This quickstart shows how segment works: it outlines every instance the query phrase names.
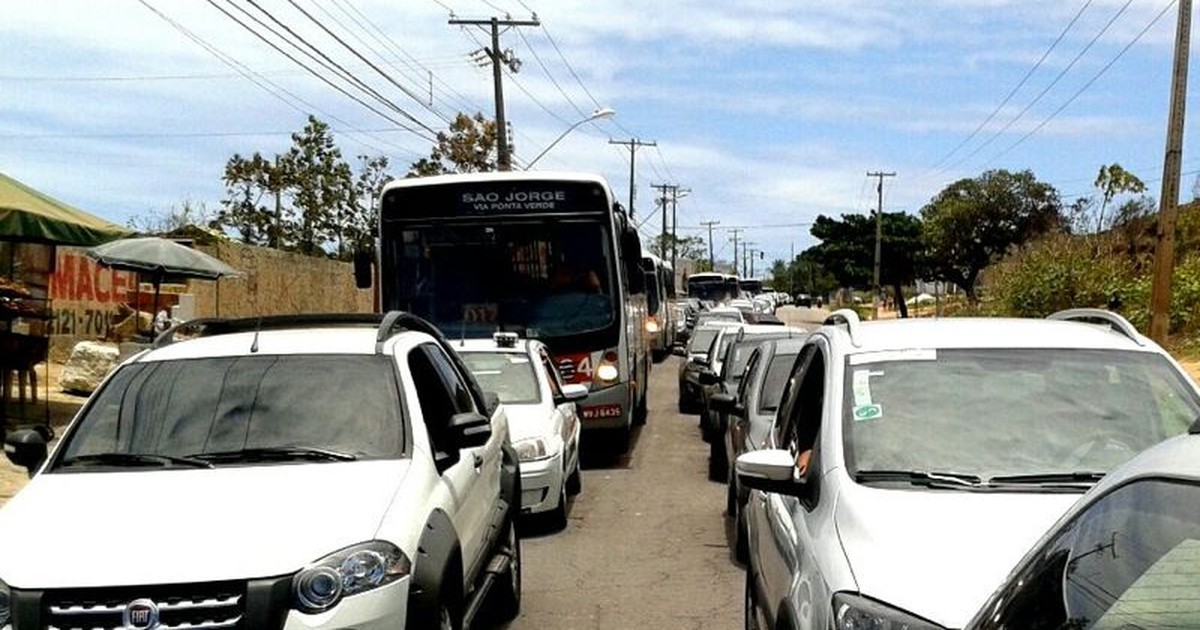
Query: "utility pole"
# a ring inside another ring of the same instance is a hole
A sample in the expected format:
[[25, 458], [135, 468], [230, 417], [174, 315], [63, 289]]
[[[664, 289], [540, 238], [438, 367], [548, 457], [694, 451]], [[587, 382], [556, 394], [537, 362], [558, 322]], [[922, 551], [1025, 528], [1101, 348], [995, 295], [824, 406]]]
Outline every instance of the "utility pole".
[[708, 228], [708, 241], [710, 270], [715, 272], [713, 241], [712, 228], [721, 223], [718, 221], [706, 221], [700, 223], [700, 225]]
[[661, 207], [661, 216], [662, 218], [659, 255], [663, 260], [667, 259], [666, 249], [667, 245], [667, 219], [668, 191], [671, 191], [673, 195], [678, 186], [670, 184], [651, 184], [651, 187], [659, 190], [660, 194], [659, 203]]
[[672, 191], [671, 247], [671, 264], [673, 271], [677, 261], [677, 246], [678, 242], [677, 235], [677, 204], [680, 197], [688, 194], [692, 190], [685, 188], [681, 188], [676, 184]]
[[742, 277], [747, 278], [754, 277], [751, 269], [752, 261], [751, 247], [758, 243], [748, 241], [743, 241]]
[[1181, 0], [1179, 4], [1171, 98], [1167, 135], [1154, 261], [1150, 310], [1150, 337], [1159, 344], [1165, 344], [1169, 335], [1169, 313], [1172, 277], [1175, 260], [1175, 228], [1178, 215], [1178, 202], [1182, 144], [1184, 125], [1190, 40], [1191, 0]]
[[508, 133], [503, 94], [502, 65], [508, 66], [513, 73], [517, 72], [521, 63], [510, 50], [501, 51], [499, 45], [500, 26], [507, 28], [518, 26], [539, 26], [540, 22], [534, 17], [529, 20], [502, 19], [494, 17], [487, 19], [461, 19], [452, 17], [448, 23], [452, 25], [472, 25], [490, 28], [491, 47], [483, 49], [491, 62], [493, 73], [495, 108], [496, 113], [495, 120], [497, 139], [497, 168], [501, 171], [510, 171], [512, 166], [511, 161], [511, 148], [508, 141]]
[[732, 239], [734, 247], [733, 256], [733, 274], [736, 275], [738, 271], [740, 261], [738, 257], [738, 235], [744, 230], [741, 228], [732, 228], [727, 230], [733, 234]]
[[629, 140], [609, 140], [609, 144], [613, 144], [624, 145], [628, 147], [630, 154], [629, 189], [629, 216], [632, 218], [635, 214], [634, 208], [635, 190], [635, 157], [637, 149], [644, 146], [657, 146], [655, 141], [642, 141], [636, 138], [632, 138]]
[[881, 255], [883, 178], [888, 177], [896, 177], [896, 172], [868, 172], [867, 177], [878, 177], [877, 191], [878, 195], [878, 202], [876, 214], [876, 229], [874, 253], [873, 293], [872, 297], [873, 319], [879, 319], [880, 297]]
[[794, 268], [795, 262], [794, 245], [794, 241], [790, 243], [790, 255], [787, 267], [786, 266], [789, 278], [789, 295], [794, 296], [796, 292], [795, 289], [795, 277]]

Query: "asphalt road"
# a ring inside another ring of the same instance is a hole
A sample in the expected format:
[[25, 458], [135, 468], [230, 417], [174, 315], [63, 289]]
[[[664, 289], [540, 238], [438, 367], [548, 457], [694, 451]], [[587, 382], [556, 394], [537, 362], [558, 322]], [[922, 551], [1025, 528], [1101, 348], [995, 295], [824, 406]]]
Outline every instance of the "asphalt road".
[[[543, 630], [662, 628], [686, 630], [742, 628], [744, 571], [734, 560], [729, 546], [731, 523], [724, 515], [725, 484], [707, 481], [708, 445], [700, 439], [697, 416], [679, 414], [676, 408], [678, 357], [671, 357], [651, 369], [648, 423], [637, 431], [627, 454], [616, 458], [585, 446], [584, 490], [570, 503], [568, 527], [561, 532], [530, 531], [523, 542], [523, 598], [521, 615], [507, 628]], [[821, 320], [825, 311], [785, 307], [777, 313], [789, 323]]]

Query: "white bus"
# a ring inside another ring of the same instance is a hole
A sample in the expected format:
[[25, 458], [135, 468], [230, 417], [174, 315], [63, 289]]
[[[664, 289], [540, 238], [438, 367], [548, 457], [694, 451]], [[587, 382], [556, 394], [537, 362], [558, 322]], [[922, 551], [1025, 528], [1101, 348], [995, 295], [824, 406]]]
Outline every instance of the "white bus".
[[623, 449], [632, 426], [644, 421], [650, 360], [645, 332], [646, 304], [639, 235], [603, 178], [591, 174], [535, 172], [501, 172], [438, 176], [397, 180], [386, 185], [380, 198], [379, 295], [382, 310], [405, 310], [432, 321], [451, 339], [489, 337], [496, 331], [511, 331], [546, 343], [567, 382], [587, 385], [591, 393], [579, 406], [584, 429], [612, 429]]
[[674, 302], [676, 297], [674, 273], [670, 263], [650, 253], [644, 253], [642, 261], [645, 279], [648, 315], [645, 323], [652, 359], [656, 362], [660, 362], [670, 354], [675, 343], [676, 329]]
[[711, 301], [718, 304], [739, 297], [740, 293], [738, 275], [715, 272], [699, 272], [687, 277], [687, 289], [688, 297], [702, 300]]

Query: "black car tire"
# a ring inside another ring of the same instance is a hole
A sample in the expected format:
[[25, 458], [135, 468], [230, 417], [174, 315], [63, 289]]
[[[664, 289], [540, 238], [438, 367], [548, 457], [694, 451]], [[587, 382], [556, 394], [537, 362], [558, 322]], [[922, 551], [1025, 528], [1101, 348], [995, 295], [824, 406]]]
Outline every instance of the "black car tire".
[[565, 484], [567, 493], [572, 496], [578, 495], [582, 489], [582, 480], [580, 467], [580, 463], [577, 461], [574, 471], [567, 477]]
[[514, 518], [510, 517], [506, 530], [504, 542], [505, 552], [511, 554], [511, 560], [505, 573], [499, 576], [488, 596], [492, 598], [492, 608], [493, 614], [489, 617], [501, 622], [508, 621], [517, 617], [520, 611], [522, 588], [521, 545]]
[[744, 626], [745, 630], [761, 630], [758, 620], [758, 601], [757, 594], [754, 583], [755, 579], [754, 572], [752, 567], [748, 567], [746, 573], [744, 600]]
[[726, 458], [724, 451], [724, 441], [721, 436], [711, 436], [709, 443], [710, 447], [708, 467], [708, 477], [710, 481], [714, 481], [723, 482], [727, 480], [728, 468]]

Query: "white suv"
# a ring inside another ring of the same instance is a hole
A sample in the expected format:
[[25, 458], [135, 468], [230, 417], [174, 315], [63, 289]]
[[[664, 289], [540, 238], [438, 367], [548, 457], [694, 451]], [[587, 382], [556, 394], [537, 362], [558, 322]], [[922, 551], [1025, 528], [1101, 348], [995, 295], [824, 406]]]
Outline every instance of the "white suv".
[[122, 364], [90, 399], [48, 457], [41, 435], [28, 431], [10, 434], [4, 449], [11, 460], [36, 472], [27, 486], [0, 511], [0, 628], [434, 628], [457, 628], [473, 620], [510, 619], [520, 606], [519, 544], [513, 522], [520, 505], [520, 477], [502, 405], [482, 392], [443, 337], [426, 321], [400, 312], [383, 316], [311, 316], [199, 321], [183, 325], [199, 333], [185, 341], [179, 327], [163, 334], [153, 347]]
[[1114, 313], [1074, 309], [1046, 319], [930, 319], [859, 322], [853, 311], [840, 311], [809, 337], [796, 361], [764, 450], [746, 452], [736, 460], [739, 483], [754, 490], [746, 505], [749, 545], [746, 597], [746, 628], [961, 628], [1039, 536], [1093, 483], [1141, 450], [1186, 431], [1200, 412], [1200, 392], [1172, 358]]

